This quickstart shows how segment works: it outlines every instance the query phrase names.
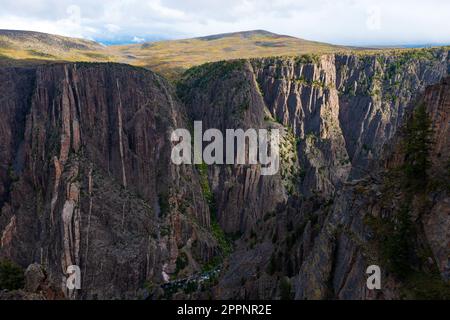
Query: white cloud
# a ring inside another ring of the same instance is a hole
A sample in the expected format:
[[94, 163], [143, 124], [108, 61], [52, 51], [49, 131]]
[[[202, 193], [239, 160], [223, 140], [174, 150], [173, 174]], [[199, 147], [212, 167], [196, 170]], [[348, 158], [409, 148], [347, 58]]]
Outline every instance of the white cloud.
[[121, 30], [121, 27], [117, 25], [113, 24], [106, 24], [105, 27], [110, 33], [115, 33]]
[[132, 40], [133, 42], [140, 43], [145, 42], [145, 39], [144, 38], [140, 38], [136, 36], [134, 36]]
[[216, 0], [80, 0], [74, 5], [74, 0], [0, 0], [0, 28], [33, 30], [58, 34], [96, 39], [102, 41], [131, 41], [135, 39], [178, 38], [254, 29], [262, 29], [304, 38], [335, 43], [361, 45], [384, 44], [431, 43], [450, 43], [450, 2], [445, 0], [431, 0], [427, 1], [415, 0], [342, 0], [338, 1], [324, 0], [309, 1], [305, 0], [229, 0], [227, 2]]
[[174, 18], [176, 19], [183, 18], [185, 15], [183, 11], [178, 10], [163, 6], [159, 0], [156, 0], [148, 2], [148, 7], [152, 10], [159, 16], [163, 18], [170, 18], [168, 19]]

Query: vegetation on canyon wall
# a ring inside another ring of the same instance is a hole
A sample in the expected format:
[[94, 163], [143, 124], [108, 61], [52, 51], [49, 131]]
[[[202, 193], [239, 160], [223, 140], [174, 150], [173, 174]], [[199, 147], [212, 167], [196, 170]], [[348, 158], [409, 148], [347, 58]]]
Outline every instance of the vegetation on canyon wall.
[[9, 260], [0, 260], [0, 290], [4, 289], [9, 290], [17, 290], [23, 288], [24, 284], [24, 270], [19, 266], [13, 262]]
[[[12, 254], [23, 268], [35, 261], [45, 261], [48, 274], [60, 279], [61, 261], [79, 258], [86, 276], [81, 298], [102, 297], [203, 298], [244, 299], [286, 299], [447, 298], [449, 293], [443, 279], [442, 257], [424, 235], [423, 219], [428, 207], [445, 206], [443, 187], [450, 180], [446, 175], [438, 184], [431, 164], [443, 161], [433, 154], [431, 120], [426, 105], [419, 104], [411, 114], [411, 100], [448, 75], [449, 59], [446, 49], [420, 49], [416, 50], [380, 51], [321, 55], [313, 53], [291, 57], [241, 59], [208, 63], [177, 71], [176, 87], [151, 71], [113, 63], [58, 64], [28, 68], [2, 68], [0, 90], [12, 94], [5, 99], [5, 112], [0, 121], [5, 157], [0, 159], [0, 194], [4, 199], [0, 221], [5, 241], [0, 253]], [[194, 120], [202, 120], [205, 128], [281, 128], [283, 135], [280, 146], [281, 166], [278, 175], [261, 177], [256, 166], [209, 166], [205, 165], [169, 167], [167, 134], [175, 127], [189, 128]], [[368, 293], [365, 286], [367, 263], [382, 262], [388, 285], [379, 292]], [[399, 144], [399, 160], [384, 173], [381, 168], [386, 160], [382, 150]], [[431, 228], [441, 245], [447, 241], [435, 224]], [[4, 270], [20, 281], [21, 271], [10, 266]], [[446, 115], [446, 109], [432, 114]], [[73, 219], [60, 220], [72, 213]], [[94, 60], [103, 57], [87, 54]], [[441, 140], [446, 131], [441, 128]]]
[[432, 137], [433, 133], [430, 118], [423, 104], [418, 104], [403, 129], [403, 139], [401, 146], [404, 162], [400, 165], [390, 169], [386, 172], [384, 190], [384, 201], [400, 190], [400, 200], [397, 204], [393, 214], [383, 217], [376, 218], [368, 216], [366, 222], [374, 229], [380, 250], [381, 257], [388, 269], [403, 283], [402, 295], [406, 298], [425, 299], [450, 299], [450, 285], [441, 279], [435, 260], [430, 261], [431, 250], [425, 241], [422, 228], [416, 216], [424, 215], [429, 207], [428, 195], [433, 185], [429, 173], [431, 166], [430, 153], [433, 141]]

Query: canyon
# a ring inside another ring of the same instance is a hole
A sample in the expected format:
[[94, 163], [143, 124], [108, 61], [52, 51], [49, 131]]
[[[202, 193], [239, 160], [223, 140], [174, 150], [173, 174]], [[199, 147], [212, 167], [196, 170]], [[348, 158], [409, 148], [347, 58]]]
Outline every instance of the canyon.
[[[174, 83], [149, 70], [124, 64], [108, 63], [60, 62], [1, 66], [0, 71], [0, 236], [0, 258], [8, 259], [27, 270], [25, 274], [42, 273], [42, 282], [30, 290], [0, 293], [0, 298], [9, 298], [134, 299], [360, 299], [449, 298], [448, 283], [450, 279], [450, 219], [449, 174], [450, 56], [447, 47], [400, 52], [307, 54], [291, 57], [256, 58], [213, 62], [190, 68]], [[278, 129], [280, 133], [280, 171], [273, 176], [261, 175], [261, 165], [175, 165], [170, 160], [172, 145], [170, 135], [174, 129], [191, 127], [195, 121], [202, 121], [204, 129]], [[420, 188], [412, 188], [403, 170], [411, 156], [405, 148], [412, 134], [407, 124], [418, 117], [419, 106], [424, 106], [433, 131], [427, 160], [430, 164]], [[389, 235], [400, 235], [403, 207], [408, 207], [408, 251], [401, 261], [393, 257], [397, 243], [386, 245]], [[67, 266], [79, 265], [82, 273], [81, 291], [67, 292], [65, 284]], [[382, 289], [369, 291], [366, 286], [366, 267], [379, 264], [382, 272]], [[410, 266], [407, 271], [396, 268], [405, 262]]]

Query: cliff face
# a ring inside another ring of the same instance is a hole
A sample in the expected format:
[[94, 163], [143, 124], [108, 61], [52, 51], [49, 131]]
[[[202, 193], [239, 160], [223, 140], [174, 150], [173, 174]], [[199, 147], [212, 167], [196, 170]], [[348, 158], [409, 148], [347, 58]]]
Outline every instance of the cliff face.
[[[195, 121], [202, 121], [204, 130], [215, 127], [223, 132], [227, 129], [271, 128], [272, 127], [282, 128], [280, 124], [265, 123], [264, 119], [265, 111], [264, 102], [258, 90], [255, 77], [248, 62], [239, 61], [213, 64], [203, 67], [193, 68], [178, 88], [179, 95], [184, 100], [191, 119]], [[259, 166], [249, 165], [221, 166], [209, 166], [208, 174], [210, 186], [214, 194], [218, 221], [226, 233], [238, 235], [249, 230], [263, 218], [264, 213], [268, 210], [273, 210], [278, 202], [286, 198], [279, 175], [275, 177], [261, 175]]]
[[304, 194], [313, 188], [331, 194], [339, 182], [345, 181], [351, 173], [352, 178], [366, 174], [370, 167], [370, 160], [377, 157], [388, 140], [392, 138], [398, 128], [403, 122], [406, 110], [411, 108], [411, 101], [429, 85], [439, 82], [448, 72], [450, 63], [448, 51], [436, 50], [413, 54], [405, 54], [398, 56], [378, 56], [332, 55], [320, 57], [303, 57], [291, 59], [266, 59], [252, 61], [267, 107], [272, 115], [284, 125], [292, 128], [298, 138], [303, 140], [299, 150], [314, 149], [319, 153], [314, 156], [305, 151], [304, 167], [314, 169], [312, 176], [306, 176]]
[[[393, 154], [397, 142], [401, 140], [399, 132], [427, 87], [436, 84], [441, 92], [447, 90], [440, 82], [449, 72], [449, 56], [446, 50], [424, 50], [413, 54], [364, 56], [349, 55], [305, 56], [294, 58], [255, 59], [248, 62], [219, 63], [195, 68], [188, 72], [180, 86], [180, 94], [194, 120], [202, 119], [208, 128], [224, 128], [275, 127], [284, 129], [281, 152], [282, 169], [278, 175], [259, 178], [251, 173], [258, 169], [237, 170], [212, 167], [209, 172], [209, 180], [215, 190], [219, 222], [228, 233], [242, 233], [240, 241], [236, 242], [236, 250], [227, 261], [226, 269], [216, 290], [216, 296], [223, 298], [267, 298], [280, 297], [289, 287], [291, 297], [302, 299], [342, 298], [347, 299], [386, 298], [400, 297], [402, 284], [388, 269], [375, 242], [374, 230], [368, 224], [369, 216], [394, 216], [401, 201], [391, 203], [392, 208], [387, 208], [385, 196], [389, 192], [384, 185], [386, 174], [385, 159]], [[446, 230], [448, 194], [444, 192], [430, 200], [432, 208], [441, 208], [444, 213], [440, 214], [434, 209], [424, 218], [416, 212], [413, 218], [419, 229], [430, 220], [434, 227], [426, 232], [433, 254], [426, 257], [436, 261], [444, 278], [448, 268], [448, 251], [447, 240], [437, 248], [436, 239], [449, 239]], [[449, 112], [443, 97], [434, 104], [425, 98], [429, 113], [440, 132], [434, 139], [440, 148], [449, 148], [442, 131], [449, 124], [445, 120]], [[379, 264], [383, 271], [384, 289], [376, 292], [367, 290], [365, 269], [371, 264]], [[443, 165], [444, 159], [436, 156], [439, 152], [434, 149], [431, 158]], [[437, 228], [437, 221], [441, 223], [442, 229]]]
[[[407, 297], [417, 294], [392, 267], [392, 248], [385, 249], [388, 232], [398, 233], [396, 227], [405, 206], [411, 209], [407, 220], [415, 226], [407, 259], [413, 267], [415, 278], [410, 283], [448, 281], [449, 229], [448, 161], [449, 157], [449, 52], [442, 49], [409, 51], [399, 54], [302, 56], [295, 58], [270, 58], [212, 63], [190, 69], [178, 84], [176, 92], [165, 80], [149, 71], [116, 64], [60, 64], [40, 67], [0, 69], [1, 115], [0, 180], [0, 257], [7, 257], [25, 267], [36, 262], [41, 264], [58, 291], [66, 287], [60, 283], [68, 266], [77, 263], [83, 272], [82, 289], [77, 297], [66, 292], [70, 298], [133, 298], [150, 294], [156, 298], [178, 287], [175, 280], [154, 291], [172, 278], [197, 279], [208, 270], [221, 270], [218, 281], [211, 293], [216, 298], [365, 299]], [[280, 171], [274, 176], [262, 176], [258, 165], [175, 166], [170, 163], [170, 132], [176, 128], [191, 128], [193, 120], [203, 120], [203, 129], [276, 128], [281, 130]], [[408, 139], [403, 130], [419, 104], [425, 105], [434, 129], [429, 157], [429, 180], [421, 191], [407, 189], [399, 173], [410, 158], [403, 148]], [[382, 272], [382, 290], [371, 291], [366, 288], [366, 267], [372, 264], [380, 265]], [[198, 292], [177, 297], [207, 297]], [[434, 289], [424, 293], [440, 296]]]
[[450, 78], [446, 77], [441, 83], [428, 87], [421, 98], [420, 103], [424, 104], [431, 119], [433, 132], [432, 145], [430, 152], [430, 166], [429, 173], [433, 184], [429, 189], [427, 205], [430, 205], [418, 219], [423, 228], [423, 234], [430, 248], [436, 262], [437, 268], [443, 279], [450, 282], [450, 198], [449, 194], [450, 188]]
[[60, 285], [68, 265], [79, 265], [82, 272], [82, 298], [136, 297], [146, 283], [161, 283], [175, 272], [177, 258], [182, 251], [188, 258], [188, 269], [192, 272], [199, 269], [199, 265], [217, 254], [216, 241], [210, 234], [210, 219], [208, 206], [203, 198], [197, 176], [190, 167], [172, 166], [170, 160], [170, 134], [173, 128], [185, 127], [184, 111], [168, 84], [161, 78], [148, 71], [117, 65], [66, 64], [26, 69], [1, 69], [1, 90], [3, 94], [1, 125], [2, 151], [0, 174], [2, 185], [0, 196], [2, 209], [0, 218], [1, 242], [1, 256], [9, 258], [25, 267], [34, 262], [42, 263], [57, 289], [64, 290], [65, 284]]

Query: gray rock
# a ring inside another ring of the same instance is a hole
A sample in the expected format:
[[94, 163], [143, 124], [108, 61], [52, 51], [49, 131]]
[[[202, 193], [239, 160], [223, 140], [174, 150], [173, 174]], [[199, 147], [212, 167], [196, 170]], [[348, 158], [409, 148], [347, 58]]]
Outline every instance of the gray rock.
[[34, 293], [38, 293], [39, 289], [43, 289], [41, 287], [46, 279], [46, 275], [44, 270], [40, 264], [34, 263], [30, 265], [26, 268], [25, 275], [25, 289], [27, 292]]

